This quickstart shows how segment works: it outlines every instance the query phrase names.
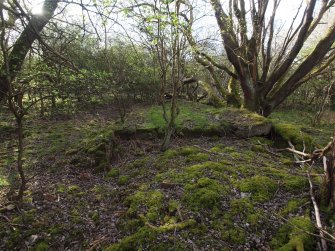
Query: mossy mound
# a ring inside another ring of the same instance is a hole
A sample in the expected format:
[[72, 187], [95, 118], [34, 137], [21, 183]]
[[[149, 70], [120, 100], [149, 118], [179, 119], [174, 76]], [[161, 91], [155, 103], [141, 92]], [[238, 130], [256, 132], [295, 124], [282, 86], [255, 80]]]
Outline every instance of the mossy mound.
[[199, 208], [205, 208], [212, 209], [219, 206], [219, 202], [222, 197], [227, 194], [227, 189], [217, 181], [206, 177], [205, 178], [201, 178], [194, 184], [187, 184], [185, 187], [185, 195], [183, 200], [189, 207], [198, 209]]
[[274, 249], [279, 251], [300, 250], [315, 250], [316, 246], [315, 247], [316, 242], [314, 238], [311, 237], [310, 233], [314, 233], [315, 229], [314, 225], [308, 217], [296, 217], [292, 218], [280, 228], [275, 238], [271, 242]]
[[[176, 122], [176, 134], [183, 136], [218, 136], [234, 134], [240, 137], [247, 137], [267, 135], [270, 134], [271, 124], [268, 120], [261, 116], [243, 109], [231, 108], [217, 108], [199, 103], [180, 101], [179, 104], [179, 113]], [[145, 109], [141, 108], [129, 114], [124, 124], [117, 127], [115, 133], [121, 137], [129, 138], [134, 136], [150, 138], [163, 135], [166, 127], [166, 123], [163, 117], [163, 111], [161, 106], [153, 106]], [[169, 112], [167, 110], [167, 116], [169, 116]], [[168, 103], [165, 108], [168, 109]]]
[[313, 149], [313, 147], [315, 143], [312, 137], [302, 131], [300, 127], [296, 125], [288, 123], [273, 122], [272, 124], [273, 126], [274, 136], [277, 146], [287, 146], [289, 141], [298, 149], [303, 149], [304, 145], [307, 149]]
[[256, 176], [242, 180], [238, 183], [238, 186], [241, 191], [247, 193], [251, 193], [252, 198], [256, 201], [261, 202], [267, 201], [270, 200], [278, 188], [278, 185], [275, 180], [270, 179], [269, 177], [256, 175], [258, 176]]
[[[223, 246], [231, 247], [227, 250], [259, 249], [266, 247], [270, 250], [272, 233], [263, 238], [265, 232], [273, 233], [277, 231], [276, 226], [280, 225], [281, 219], [275, 215], [287, 217], [304, 214], [306, 208], [300, 207], [307, 198], [294, 202], [288, 198], [301, 196], [306, 189], [304, 177], [299, 174], [292, 173], [292, 168], [280, 161], [284, 156], [275, 157], [264, 151], [249, 151], [255, 139], [243, 142], [243, 152], [239, 145], [231, 145], [224, 142], [211, 143], [206, 149], [189, 145], [171, 149], [154, 157], [151, 161], [144, 164], [139, 164], [137, 168], [153, 168], [158, 171], [151, 181], [138, 187], [138, 191], [127, 197], [124, 202], [128, 208], [126, 216], [121, 220], [118, 227], [126, 236], [118, 243], [113, 244], [108, 250], [189, 250], [194, 245], [200, 248], [207, 247], [218, 250]], [[143, 163], [141, 158], [129, 164], [125, 167], [134, 170], [132, 163]], [[253, 243], [262, 238], [260, 247]], [[278, 204], [278, 193], [281, 199]], [[262, 141], [261, 146], [267, 143]]]
[[120, 154], [121, 150], [114, 133], [114, 126], [106, 126], [108, 127], [99, 130], [93, 131], [81, 139], [78, 143], [76, 147], [69, 150], [67, 152], [68, 155], [73, 155], [71, 163], [79, 167], [85, 168], [86, 167], [93, 167], [95, 171], [107, 171], [111, 168], [107, 165]]
[[264, 117], [257, 114], [244, 109], [232, 108], [226, 108], [220, 112], [220, 119], [226, 123], [230, 124], [233, 132], [236, 135], [243, 138], [247, 138], [257, 136], [264, 136], [269, 134], [271, 129], [271, 123]]

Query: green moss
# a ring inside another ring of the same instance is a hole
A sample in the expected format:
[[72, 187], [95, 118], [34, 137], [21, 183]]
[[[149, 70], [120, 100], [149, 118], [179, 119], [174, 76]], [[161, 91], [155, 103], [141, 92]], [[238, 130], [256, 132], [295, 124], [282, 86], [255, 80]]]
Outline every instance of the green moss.
[[293, 175], [288, 174], [283, 181], [283, 185], [286, 190], [291, 191], [300, 191], [306, 189], [306, 188], [308, 185], [308, 181], [306, 177]]
[[199, 162], [208, 161], [209, 159], [209, 154], [205, 153], [195, 153], [197, 154], [193, 154], [189, 155], [186, 159], [186, 162]]
[[187, 146], [188, 147], [183, 147], [179, 149], [178, 150], [179, 154], [183, 156], [187, 156], [196, 154], [200, 152], [200, 149], [197, 148], [192, 146], [191, 147]]
[[117, 168], [113, 168], [108, 172], [107, 177], [111, 178], [115, 178], [115, 177], [119, 176], [119, 169]]
[[150, 159], [146, 157], [147, 158], [138, 159], [134, 161], [129, 165], [127, 166], [131, 169], [137, 169], [141, 168], [146, 167], [146, 166], [150, 160]]
[[229, 156], [234, 159], [240, 159], [244, 157], [244, 155], [240, 153], [236, 152], [232, 152], [232, 154], [231, 152]]
[[72, 209], [71, 214], [71, 219], [72, 223], [77, 224], [81, 223], [83, 222], [83, 218], [82, 220], [81, 215], [78, 209], [77, 208], [73, 208], [75, 209]]
[[127, 184], [130, 178], [130, 177], [126, 175], [123, 175], [119, 177], [118, 181], [118, 185], [123, 185]]
[[271, 146], [275, 143], [273, 141], [264, 137], [252, 137], [250, 140], [253, 144], [258, 145], [264, 145]]
[[174, 157], [178, 155], [178, 154], [177, 150], [173, 149], [167, 149], [169, 150], [165, 151], [163, 155], [164, 157], [169, 159]]
[[293, 217], [285, 224], [280, 228], [275, 238], [270, 242], [275, 250], [285, 251], [290, 250], [294, 251], [295, 250], [315, 250], [315, 239], [310, 236], [307, 232], [313, 233], [315, 229], [314, 225], [309, 218], [305, 217]]
[[178, 201], [174, 200], [170, 200], [168, 203], [168, 211], [171, 213], [175, 212], [179, 207], [180, 209], [180, 203]]
[[76, 185], [72, 185], [68, 187], [67, 190], [68, 192], [73, 194], [78, 192], [82, 189], [78, 186]]
[[301, 149], [302, 149], [303, 145], [303, 142], [309, 148], [311, 148], [313, 144], [313, 138], [306, 134], [301, 132], [301, 127], [299, 127], [293, 124], [285, 123], [278, 123], [274, 121], [273, 122], [273, 128], [276, 134], [280, 136], [286, 143], [291, 140], [292, 144], [294, 144], [296, 148]]
[[65, 193], [66, 191], [66, 186], [64, 184], [60, 183], [59, 182], [56, 186], [56, 192], [59, 193]]
[[283, 158], [280, 158], [280, 162], [285, 165], [289, 167], [291, 167], [293, 164], [294, 163], [293, 160], [285, 157], [281, 157]]
[[225, 145], [221, 144], [219, 144], [215, 146], [210, 149], [211, 152], [222, 152], [225, 147]]
[[239, 199], [235, 199], [230, 202], [230, 213], [235, 216], [242, 214], [246, 214], [249, 212], [254, 210], [254, 207], [251, 202], [248, 198], [243, 198]]
[[242, 192], [247, 192], [252, 194], [252, 198], [256, 201], [262, 202], [270, 200], [276, 191], [278, 187], [277, 182], [265, 176], [258, 176], [258, 175], [253, 177], [242, 180], [238, 183], [238, 187], [241, 191]]
[[244, 221], [248, 222], [251, 226], [255, 227], [259, 225], [259, 221], [264, 218], [260, 212], [256, 210], [251, 202], [248, 198], [242, 198], [240, 199], [235, 199], [230, 202], [230, 209], [229, 214], [231, 215], [230, 218], [234, 219], [232, 218], [244, 219]]
[[[104, 250], [109, 251], [115, 251], [141, 250], [145, 249], [146, 250], [161, 250], [161, 244], [154, 243], [157, 238], [159, 234], [171, 231], [177, 231], [195, 225], [196, 221], [192, 219], [178, 223], [166, 224], [158, 227], [148, 224], [138, 229], [138, 231], [131, 235], [122, 239], [119, 243], [113, 245]], [[174, 245], [173, 247], [175, 251], [176, 250]], [[166, 244], [164, 247], [166, 248]]]
[[294, 213], [297, 212], [300, 207], [308, 201], [305, 199], [292, 199], [290, 200], [289, 200], [285, 207], [281, 210], [280, 211], [280, 215], [284, 216], [284, 217], [290, 214], [290, 213]]
[[49, 249], [49, 245], [48, 243], [43, 241], [44, 242], [39, 242], [34, 249], [36, 251], [44, 251]]
[[246, 237], [245, 231], [243, 229], [235, 228], [230, 228], [232, 229], [227, 229], [227, 230], [222, 232], [221, 236], [223, 240], [227, 241], [234, 244], [238, 244], [240, 245], [245, 243]]
[[252, 145], [251, 150], [255, 152], [258, 152], [263, 153], [267, 151], [265, 149], [264, 146], [260, 145]]
[[181, 230], [190, 226], [192, 226], [196, 224], [196, 222], [194, 219], [190, 219], [182, 222], [177, 223], [173, 222], [174, 223], [168, 223], [164, 225], [158, 226], [160, 227], [150, 226], [153, 228], [158, 232], [160, 233], [164, 233], [170, 231], [174, 231]]
[[215, 207], [219, 207], [220, 198], [226, 194], [227, 189], [217, 181], [209, 178], [201, 178], [194, 184], [188, 184], [184, 187], [186, 191], [183, 200], [189, 207], [197, 209], [207, 208], [212, 209]]
[[236, 151], [234, 147], [224, 147], [222, 150], [222, 152], [227, 153], [232, 153]]
[[31, 210], [24, 212], [19, 216], [15, 217], [12, 221], [13, 223], [18, 224], [30, 224], [35, 221], [36, 209], [31, 209]]
[[142, 250], [144, 246], [149, 246], [149, 243], [153, 242], [157, 236], [159, 232], [149, 227], [145, 226], [141, 228], [135, 233], [134, 234], [124, 238], [118, 243], [111, 246], [105, 249], [107, 251], [119, 251], [138, 250]]
[[48, 231], [48, 234], [52, 235], [56, 235], [62, 232], [63, 230], [61, 226], [59, 225], [54, 225], [50, 227], [49, 226], [47, 233]]
[[128, 197], [127, 196], [126, 202], [129, 206], [129, 208], [127, 212], [129, 215], [137, 215], [140, 211], [144, 210], [144, 211], [150, 220], [153, 221], [160, 217], [160, 210], [164, 207], [163, 203], [164, 199], [164, 196], [160, 191], [156, 190], [152, 190], [154, 191], [143, 192], [145, 191], [140, 191]]
[[175, 169], [172, 169], [163, 173], [157, 175], [155, 179], [160, 182], [165, 181], [169, 181], [175, 183], [187, 184], [188, 183], [193, 182], [194, 179], [197, 179], [203, 177], [208, 172], [219, 172], [220, 176], [222, 171], [224, 171], [224, 167], [223, 164], [215, 162], [208, 161], [203, 163], [189, 166], [183, 168], [179, 170]]
[[98, 212], [93, 212], [90, 214], [90, 218], [96, 223], [99, 222], [100, 218], [100, 216]]

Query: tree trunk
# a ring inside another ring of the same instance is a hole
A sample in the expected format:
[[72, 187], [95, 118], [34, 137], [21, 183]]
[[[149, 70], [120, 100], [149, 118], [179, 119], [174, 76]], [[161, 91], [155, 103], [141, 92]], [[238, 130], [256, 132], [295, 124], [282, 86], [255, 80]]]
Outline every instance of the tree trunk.
[[25, 58], [31, 47], [34, 41], [39, 38], [39, 34], [52, 17], [54, 12], [57, 7], [59, 0], [44, 0], [43, 11], [44, 15], [33, 15], [29, 21], [28, 25], [24, 29], [14, 44], [11, 52], [8, 59], [9, 71], [9, 78], [7, 75], [7, 71], [6, 66], [7, 65], [3, 64], [0, 70], [0, 101], [4, 99], [8, 92], [9, 91], [10, 83], [8, 83], [8, 79], [14, 79], [18, 74], [22, 68]]
[[23, 145], [23, 123], [21, 115], [20, 117], [15, 118], [17, 119], [18, 131], [18, 151], [17, 166], [21, 181], [17, 199], [19, 203], [22, 203], [23, 198], [23, 194], [26, 188], [26, 180], [25, 175], [23, 169], [23, 159], [22, 161], [24, 148]]

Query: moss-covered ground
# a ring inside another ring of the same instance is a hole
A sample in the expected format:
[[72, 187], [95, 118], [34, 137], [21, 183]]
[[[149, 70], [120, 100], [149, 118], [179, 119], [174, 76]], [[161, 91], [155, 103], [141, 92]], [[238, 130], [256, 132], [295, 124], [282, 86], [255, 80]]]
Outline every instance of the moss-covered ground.
[[[183, 137], [180, 133], [173, 141], [170, 149], [163, 153], [159, 151], [160, 138], [140, 138], [120, 139], [114, 134], [120, 127], [113, 117], [109, 119], [99, 119], [95, 116], [81, 116], [80, 119], [70, 119], [55, 121], [28, 120], [25, 141], [26, 146], [25, 167], [29, 180], [28, 189], [24, 197], [24, 206], [19, 211], [8, 202], [10, 195], [9, 184], [17, 181], [14, 170], [16, 149], [12, 121], [5, 122], [6, 136], [1, 139], [0, 153], [7, 158], [1, 158], [0, 179], [0, 250], [83, 250], [301, 250], [315, 250], [316, 241], [309, 233], [315, 232], [309, 199], [309, 189], [304, 170], [294, 164], [291, 154], [276, 151], [274, 142], [263, 137], [239, 138], [232, 135], [212, 135], [199, 133], [196, 137]], [[215, 116], [221, 116], [225, 112], [205, 106], [193, 106], [189, 105], [181, 107], [178, 125], [181, 133], [185, 123], [200, 132], [214, 125], [222, 129], [222, 122], [216, 124]], [[161, 127], [164, 122], [157, 107], [150, 107], [138, 123], [142, 128]], [[243, 113], [239, 118], [248, 125], [250, 119], [257, 124], [258, 116], [249, 118]], [[293, 120], [287, 119], [287, 123], [295, 124]], [[271, 119], [276, 119], [275, 113]]]

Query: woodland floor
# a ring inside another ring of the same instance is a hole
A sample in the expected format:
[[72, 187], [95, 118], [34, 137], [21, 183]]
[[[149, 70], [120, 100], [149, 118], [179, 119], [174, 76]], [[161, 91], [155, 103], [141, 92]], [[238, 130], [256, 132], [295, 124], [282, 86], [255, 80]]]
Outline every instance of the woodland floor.
[[[314, 219], [309, 198], [309, 188], [304, 169], [294, 164], [292, 155], [275, 149], [271, 140], [258, 137], [243, 139], [232, 136], [221, 136], [188, 138], [176, 137], [173, 141], [171, 149], [163, 153], [159, 151], [160, 139], [147, 139], [117, 140], [117, 151], [108, 154], [111, 162], [105, 161], [110, 125], [117, 117], [115, 109], [102, 109], [97, 112], [82, 114], [57, 120], [28, 119], [26, 130], [26, 148], [25, 163], [29, 181], [24, 207], [19, 209], [11, 207], [9, 184], [17, 181], [14, 176], [16, 148], [13, 131], [8, 130], [0, 135], [0, 250], [273, 250], [282, 247], [292, 251], [301, 241], [306, 250], [315, 250], [317, 242], [306, 233], [315, 231], [312, 223]], [[317, 185], [322, 170], [315, 167], [314, 180]]]

